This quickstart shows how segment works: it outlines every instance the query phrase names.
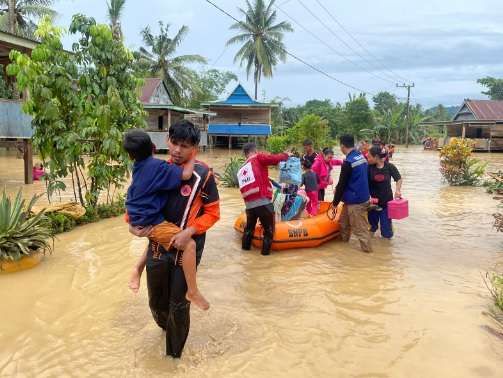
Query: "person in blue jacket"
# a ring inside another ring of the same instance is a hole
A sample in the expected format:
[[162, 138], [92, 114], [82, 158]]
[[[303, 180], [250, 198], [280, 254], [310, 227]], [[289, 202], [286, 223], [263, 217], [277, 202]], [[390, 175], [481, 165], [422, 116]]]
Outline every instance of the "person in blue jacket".
[[349, 241], [352, 232], [358, 239], [362, 250], [368, 253], [372, 252], [371, 240], [371, 235], [369, 231], [368, 214], [370, 203], [370, 197], [368, 177], [368, 164], [366, 159], [360, 152], [355, 149], [355, 141], [353, 135], [343, 135], [340, 139], [342, 153], [346, 156], [342, 166], [339, 179], [334, 196], [333, 203], [336, 207], [342, 201], [344, 204], [340, 219], [341, 231], [341, 236], [343, 241]]

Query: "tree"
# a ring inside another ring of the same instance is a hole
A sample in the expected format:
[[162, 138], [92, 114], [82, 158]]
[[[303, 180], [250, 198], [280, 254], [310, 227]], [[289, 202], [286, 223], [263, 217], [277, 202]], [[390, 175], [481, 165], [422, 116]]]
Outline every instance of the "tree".
[[255, 99], [257, 99], [258, 93], [258, 85], [262, 76], [267, 77], [272, 77], [274, 68], [280, 61], [285, 62], [287, 55], [283, 41], [284, 33], [293, 31], [292, 27], [289, 23], [284, 21], [276, 24], [277, 14], [273, 7], [276, 0], [271, 0], [267, 6], [263, 0], [255, 0], [253, 5], [247, 0], [247, 11], [239, 7], [239, 11], [245, 16], [245, 21], [237, 22], [231, 26], [231, 29], [236, 30], [240, 33], [227, 41], [227, 45], [239, 44], [243, 44], [235, 56], [234, 62], [240, 61], [241, 66], [246, 63], [246, 71], [248, 78], [253, 70], [255, 89]]
[[156, 36], [152, 34], [150, 27], [147, 26], [141, 33], [145, 44], [150, 50], [150, 51], [142, 47], [139, 52], [139, 58], [140, 62], [146, 65], [150, 74], [161, 77], [165, 83], [172, 99], [175, 103], [179, 104], [191, 97], [192, 93], [198, 91], [197, 80], [197, 75], [195, 71], [187, 67], [188, 64], [199, 63], [206, 63], [206, 59], [199, 55], [188, 55], [174, 56], [174, 54], [188, 32], [188, 26], [183, 26], [172, 39], [168, 34], [170, 25], [159, 22], [160, 34]]
[[288, 133], [288, 139], [289, 143], [299, 146], [301, 146], [304, 140], [308, 139], [312, 140], [316, 149], [321, 149], [328, 146], [330, 142], [328, 121], [317, 115], [311, 114], [307, 114], [302, 117]]
[[107, 1], [108, 15], [109, 20], [111, 29], [114, 36], [114, 38], [121, 39], [124, 37], [122, 32], [120, 19], [121, 19], [125, 6], [126, 0], [111, 0]]
[[54, 1], [55, 0], [0, 0], [0, 28], [8, 31], [13, 34], [19, 34], [26, 37], [33, 37], [36, 29], [36, 21], [43, 16], [55, 17], [56, 12], [50, 8]]
[[396, 96], [388, 92], [384, 91], [374, 96], [372, 99], [374, 103], [374, 108], [377, 113], [381, 115], [384, 115], [395, 108], [398, 104]]
[[356, 96], [349, 95], [349, 100], [345, 106], [345, 132], [355, 135], [355, 137], [360, 137], [361, 135], [360, 131], [366, 129], [373, 128], [375, 121], [368, 102], [364, 94]]
[[449, 121], [452, 117], [449, 113], [446, 107], [441, 104], [437, 105], [437, 106], [427, 110], [424, 112], [425, 116], [426, 116], [430, 117], [431, 121]]
[[209, 69], [196, 74], [197, 88], [184, 103], [184, 106], [191, 108], [199, 108], [202, 102], [217, 100], [231, 81], [238, 81], [237, 77], [234, 73], [227, 71], [220, 71], [216, 69]]
[[493, 100], [503, 100], [503, 79], [499, 79], [491, 77], [487, 77], [477, 80], [477, 82], [489, 90], [481, 93], [488, 96]]
[[47, 181], [49, 194], [55, 189], [66, 189], [62, 179], [71, 175], [75, 200], [87, 207], [96, 206], [102, 192], [106, 191], [108, 202], [111, 188], [119, 187], [124, 181], [130, 160], [122, 147], [123, 132], [134, 127], [141, 127], [144, 123], [144, 114], [137, 95], [140, 82], [132, 73], [133, 54], [126, 49], [121, 41], [114, 39], [109, 26], [97, 24], [94, 19], [75, 14], [70, 27], [70, 33], [79, 36], [78, 42], [73, 43], [73, 54], [64, 51], [61, 39], [64, 30], [53, 26], [48, 18], [43, 19], [37, 31], [37, 36], [42, 41], [29, 56], [16, 51], [11, 52], [12, 63], [8, 68], [8, 73], [15, 76], [21, 89], [27, 89], [30, 95], [24, 105], [24, 111], [33, 117], [32, 125], [34, 130], [33, 142], [48, 169]]

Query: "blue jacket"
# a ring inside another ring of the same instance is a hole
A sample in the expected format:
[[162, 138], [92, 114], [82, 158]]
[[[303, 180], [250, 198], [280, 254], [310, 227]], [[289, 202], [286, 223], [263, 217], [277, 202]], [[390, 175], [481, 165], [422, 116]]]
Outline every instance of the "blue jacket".
[[132, 182], [128, 190], [126, 202], [126, 206], [130, 224], [137, 226], [141, 226], [156, 225], [164, 221], [164, 217], [162, 211], [169, 199], [168, 191], [181, 187], [183, 168], [174, 164], [170, 164], [162, 160], [151, 157], [133, 164]]
[[351, 167], [351, 174], [344, 190], [342, 199], [345, 204], [360, 204], [369, 201], [370, 195], [368, 177], [368, 164], [366, 159], [360, 152], [353, 150], [347, 155], [346, 160]]

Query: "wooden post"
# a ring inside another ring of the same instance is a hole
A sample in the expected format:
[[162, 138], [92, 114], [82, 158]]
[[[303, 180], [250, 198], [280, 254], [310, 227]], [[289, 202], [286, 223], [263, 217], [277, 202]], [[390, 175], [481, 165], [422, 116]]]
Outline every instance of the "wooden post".
[[462, 139], [465, 139], [466, 133], [466, 124], [463, 124], [462, 129]]
[[230, 151], [232, 148], [232, 136], [229, 136], [229, 144], [228, 147]]
[[168, 125], [167, 130], [168, 128], [168, 131], [171, 126], [171, 111], [169, 108], [167, 111], [167, 123]]
[[24, 139], [23, 142], [23, 148], [24, 170], [24, 180], [25, 184], [33, 184], [33, 154], [31, 140], [29, 139]]

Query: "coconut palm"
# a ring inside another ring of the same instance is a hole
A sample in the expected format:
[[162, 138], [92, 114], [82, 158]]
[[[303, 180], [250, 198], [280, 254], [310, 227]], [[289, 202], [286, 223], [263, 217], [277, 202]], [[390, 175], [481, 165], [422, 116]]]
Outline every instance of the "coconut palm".
[[188, 32], [188, 26], [183, 26], [172, 39], [168, 34], [170, 25], [159, 22], [160, 30], [160, 35], [153, 35], [148, 25], [141, 33], [144, 43], [149, 50], [142, 47], [138, 53], [139, 57], [139, 65], [147, 65], [149, 74], [161, 77], [165, 83], [172, 99], [176, 103], [180, 104], [183, 99], [189, 98], [191, 93], [197, 90], [196, 72], [186, 66], [195, 63], [206, 63], [206, 59], [199, 55], [185, 55], [175, 56], [176, 51], [179, 46]]
[[239, 61], [241, 65], [246, 64], [247, 78], [253, 70], [254, 74], [255, 94], [255, 99], [257, 99], [258, 91], [258, 85], [261, 79], [262, 75], [266, 77], [272, 77], [274, 68], [280, 61], [285, 61], [287, 55], [283, 41], [284, 33], [293, 31], [292, 27], [289, 23], [284, 21], [276, 24], [277, 14], [273, 7], [276, 0], [271, 0], [267, 6], [263, 0], [255, 0], [253, 5], [247, 0], [247, 11], [239, 7], [239, 11], [245, 16], [245, 21], [234, 23], [230, 29], [238, 30], [239, 34], [230, 39], [226, 45], [243, 44], [235, 56], [234, 62]]
[[54, 0], [0, 0], [0, 28], [9, 31], [10, 33], [24, 35], [22, 36], [32, 37], [36, 29], [36, 22], [40, 17], [48, 15], [53, 18], [57, 13], [49, 7], [54, 3]]
[[109, 20], [111, 29], [115, 39], [122, 39], [123, 37], [120, 20], [122, 16], [125, 6], [126, 0], [112, 0], [108, 1], [107, 0], [108, 16]]

